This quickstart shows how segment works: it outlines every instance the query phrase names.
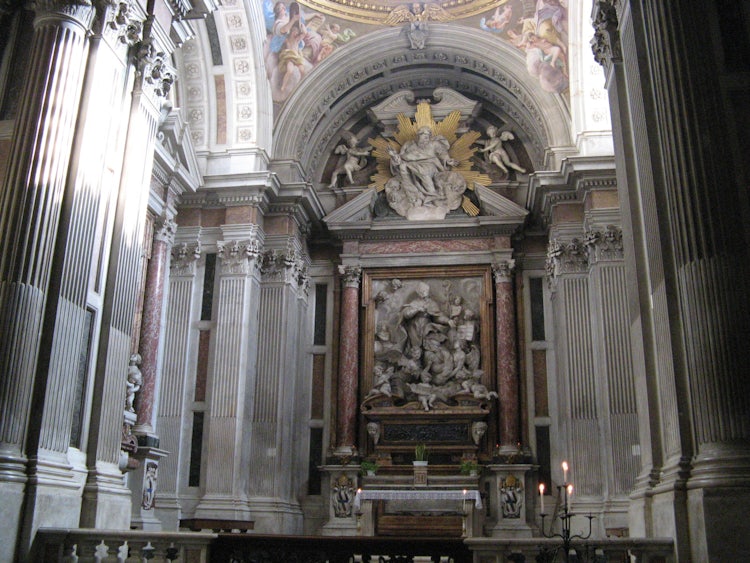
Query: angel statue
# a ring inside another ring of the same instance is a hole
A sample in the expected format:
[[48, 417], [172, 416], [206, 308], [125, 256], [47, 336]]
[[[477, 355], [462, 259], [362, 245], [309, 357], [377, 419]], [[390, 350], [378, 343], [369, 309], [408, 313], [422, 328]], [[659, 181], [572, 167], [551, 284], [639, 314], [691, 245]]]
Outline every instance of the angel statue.
[[363, 169], [367, 163], [367, 159], [372, 149], [371, 147], [357, 147], [358, 143], [357, 137], [353, 133], [343, 130], [342, 135], [345, 139], [345, 144], [340, 144], [335, 148], [334, 153], [340, 155], [338, 162], [331, 176], [329, 188], [334, 189], [338, 186], [338, 177], [345, 173], [350, 184], [354, 184], [353, 173]]
[[508, 168], [511, 168], [520, 173], [526, 173], [525, 169], [511, 161], [507, 152], [501, 144], [505, 141], [509, 141], [515, 138], [513, 134], [509, 131], [504, 131], [498, 134], [498, 129], [494, 126], [487, 127], [487, 134], [490, 138], [484, 142], [484, 147], [480, 152], [484, 153], [488, 161], [494, 164], [506, 174], [510, 174]]
[[409, 22], [410, 26], [407, 34], [410, 42], [411, 48], [417, 50], [424, 49], [428, 31], [428, 20], [437, 21], [447, 21], [451, 19], [450, 14], [438, 4], [433, 2], [413, 2], [410, 6], [406, 4], [399, 5], [390, 11], [384, 22], [388, 25], [395, 25], [402, 22]]

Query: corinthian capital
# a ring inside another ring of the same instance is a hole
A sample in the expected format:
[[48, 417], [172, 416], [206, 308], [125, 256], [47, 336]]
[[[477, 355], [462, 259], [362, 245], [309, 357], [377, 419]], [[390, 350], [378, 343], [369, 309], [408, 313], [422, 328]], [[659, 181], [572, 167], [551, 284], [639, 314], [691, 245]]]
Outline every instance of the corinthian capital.
[[515, 269], [515, 260], [510, 259], [508, 260], [502, 260], [493, 264], [492, 269], [494, 276], [495, 283], [509, 283], [512, 279], [512, 275]]
[[360, 266], [352, 266], [338, 265], [339, 274], [342, 276], [342, 282], [345, 287], [359, 288], [362, 270]]
[[620, 62], [622, 57], [619, 38], [618, 25], [618, 18], [616, 10], [616, 0], [597, 0], [594, 7], [593, 24], [595, 32], [591, 44], [595, 60], [605, 67], [609, 66], [614, 62]]
[[568, 242], [562, 242], [556, 239], [550, 241], [547, 254], [546, 270], [549, 278], [553, 279], [563, 274], [580, 273], [588, 271], [588, 256], [584, 243], [580, 240], [576, 238]]
[[174, 242], [174, 238], [177, 228], [177, 224], [170, 219], [164, 218], [155, 225], [154, 234], [154, 240], [156, 241], [165, 242], [167, 245], [172, 246]]
[[136, 66], [143, 82], [142, 87], [144, 91], [148, 91], [158, 98], [166, 98], [176, 78], [176, 71], [168, 62], [169, 58], [167, 54], [163, 52], [157, 51], [151, 41], [147, 39], [142, 42], [139, 47], [136, 58]]
[[38, 0], [35, 4], [36, 11], [38, 19], [50, 18], [55, 19], [57, 18], [75, 22], [83, 28], [90, 29], [95, 13], [95, 9], [90, 0]]
[[601, 261], [614, 261], [623, 259], [623, 252], [622, 231], [619, 227], [612, 225], [608, 225], [605, 230], [592, 230], [587, 232], [584, 241], [588, 254], [588, 259], [591, 264]]
[[218, 255], [221, 260], [221, 270], [222, 274], [242, 274], [246, 275], [251, 273], [251, 263], [257, 264], [257, 260], [261, 253], [260, 242], [256, 239], [242, 241], [217, 241]]

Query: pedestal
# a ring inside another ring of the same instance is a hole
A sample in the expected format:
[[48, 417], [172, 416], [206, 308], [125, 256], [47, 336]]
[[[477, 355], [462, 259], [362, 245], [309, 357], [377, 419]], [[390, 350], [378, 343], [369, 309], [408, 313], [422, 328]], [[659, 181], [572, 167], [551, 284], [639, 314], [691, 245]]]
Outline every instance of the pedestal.
[[493, 537], [501, 537], [508, 539], [532, 537], [532, 528], [530, 523], [533, 517], [534, 485], [530, 476], [533, 466], [526, 464], [498, 465], [488, 465], [487, 469], [489, 474], [486, 478], [490, 485], [489, 492], [490, 516], [485, 528], [486, 535]]
[[328, 519], [321, 529], [321, 534], [328, 536], [351, 536], [358, 535], [358, 516], [354, 508], [354, 501], [358, 486], [359, 465], [327, 465], [319, 468], [322, 473], [323, 481], [323, 498], [328, 500]]
[[155, 514], [155, 505], [157, 498], [158, 469], [160, 460], [169, 454], [155, 446], [139, 445], [138, 451], [130, 456], [140, 461], [140, 467], [129, 474], [128, 484], [133, 496], [131, 527], [149, 531], [162, 531], [162, 524]]

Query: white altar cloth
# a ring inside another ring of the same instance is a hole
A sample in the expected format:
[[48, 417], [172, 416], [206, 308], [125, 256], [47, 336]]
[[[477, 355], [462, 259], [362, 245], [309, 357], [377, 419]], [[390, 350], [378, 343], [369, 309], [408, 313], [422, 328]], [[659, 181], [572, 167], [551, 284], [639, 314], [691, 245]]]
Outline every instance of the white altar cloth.
[[415, 490], [394, 490], [372, 489], [361, 489], [357, 491], [354, 501], [354, 507], [356, 511], [360, 509], [361, 501], [372, 500], [463, 500], [474, 501], [476, 510], [483, 507], [479, 491], [475, 490], [437, 490], [433, 489]]

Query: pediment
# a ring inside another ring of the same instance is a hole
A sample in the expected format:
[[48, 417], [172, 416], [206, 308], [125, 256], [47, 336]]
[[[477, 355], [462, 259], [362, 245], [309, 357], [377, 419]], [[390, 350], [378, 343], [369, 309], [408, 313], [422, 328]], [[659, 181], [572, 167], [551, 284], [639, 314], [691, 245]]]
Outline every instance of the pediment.
[[353, 236], [382, 238], [402, 238], [406, 235], [419, 237], [451, 234], [465, 236], [474, 232], [485, 234], [513, 234], [524, 224], [529, 211], [508, 198], [480, 185], [475, 185], [475, 193], [479, 202], [480, 213], [474, 218], [461, 211], [450, 214], [441, 220], [409, 220], [398, 216], [376, 217], [374, 212], [377, 195], [376, 190], [368, 189], [325, 216], [323, 220], [331, 232], [343, 238], [349, 238]]

